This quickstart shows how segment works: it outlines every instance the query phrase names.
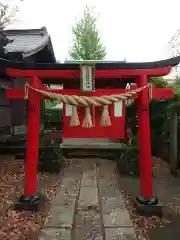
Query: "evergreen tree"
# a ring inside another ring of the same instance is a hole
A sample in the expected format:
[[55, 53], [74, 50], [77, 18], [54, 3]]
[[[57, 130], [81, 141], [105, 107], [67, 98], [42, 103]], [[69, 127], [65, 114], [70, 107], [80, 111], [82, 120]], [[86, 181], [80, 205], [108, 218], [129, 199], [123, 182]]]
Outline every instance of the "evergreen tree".
[[84, 12], [83, 18], [79, 19], [73, 27], [72, 29], [73, 39], [73, 44], [72, 48], [69, 52], [71, 59], [76, 60], [102, 60], [105, 58], [106, 54], [106, 50], [102, 43], [101, 42], [99, 31], [96, 25], [97, 23], [98, 18], [94, 11], [87, 6], [86, 5]]

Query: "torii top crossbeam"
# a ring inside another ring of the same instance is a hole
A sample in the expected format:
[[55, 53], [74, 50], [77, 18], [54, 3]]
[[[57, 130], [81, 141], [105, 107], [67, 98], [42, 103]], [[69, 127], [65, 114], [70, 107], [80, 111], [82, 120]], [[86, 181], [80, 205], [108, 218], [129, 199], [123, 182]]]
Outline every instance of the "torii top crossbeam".
[[141, 75], [145, 75], [151, 77], [168, 75], [174, 66], [175, 67], [180, 61], [180, 56], [173, 58], [159, 61], [151, 62], [116, 62], [118, 61], [112, 62], [87, 61], [80, 63], [81, 62], [73, 63], [35, 63], [37, 64], [22, 62], [12, 62], [4, 59], [0, 59], [0, 65], [1, 71], [6, 73], [10, 76], [17, 77], [30, 77], [34, 76], [46, 78], [64, 78], [62, 79], [79, 78], [80, 76], [80, 66], [83, 64], [90, 64], [90, 65], [94, 64], [96, 69], [95, 78], [119, 78], [123, 77], [124, 78], [133, 77]]

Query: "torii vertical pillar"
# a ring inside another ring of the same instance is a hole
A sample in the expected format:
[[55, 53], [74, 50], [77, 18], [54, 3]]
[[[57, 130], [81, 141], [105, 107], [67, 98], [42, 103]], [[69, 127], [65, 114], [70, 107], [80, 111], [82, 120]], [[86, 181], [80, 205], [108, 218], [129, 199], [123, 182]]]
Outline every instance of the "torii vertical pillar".
[[[25, 188], [24, 193], [21, 197], [19, 202], [15, 204], [15, 208], [18, 210], [27, 210], [38, 211], [40, 203], [40, 198], [36, 193], [37, 182], [38, 172], [38, 153], [39, 143], [40, 121], [40, 98], [37, 93], [30, 88], [28, 88], [28, 121], [27, 144], [26, 158], [25, 167]], [[33, 77], [28, 80], [29, 85], [35, 88], [39, 88], [41, 83], [40, 79], [35, 77]]]
[[[147, 206], [155, 206], [159, 203], [158, 202], [157, 198], [153, 197], [152, 190], [152, 171], [151, 150], [150, 130], [149, 107], [149, 93], [148, 88], [146, 88], [138, 94], [137, 102], [138, 124], [138, 134], [139, 156], [140, 178], [140, 195], [136, 199], [138, 203]], [[148, 78], [146, 75], [142, 75], [137, 78], [137, 84], [139, 88], [144, 86], [148, 84]]]

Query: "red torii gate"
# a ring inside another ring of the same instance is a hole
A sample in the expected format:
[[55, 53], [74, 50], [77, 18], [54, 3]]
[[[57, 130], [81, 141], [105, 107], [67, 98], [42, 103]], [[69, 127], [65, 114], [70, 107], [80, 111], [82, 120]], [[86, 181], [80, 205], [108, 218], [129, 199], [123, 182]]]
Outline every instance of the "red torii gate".
[[[148, 88], [146, 88], [138, 94], [137, 101], [138, 129], [139, 159], [140, 169], [140, 196], [136, 198], [138, 202], [144, 205], [154, 206], [158, 203], [157, 199], [153, 197], [152, 190], [152, 171], [151, 154], [150, 133], [149, 110], [149, 95]], [[29, 87], [28, 100], [28, 131], [27, 144], [26, 163], [25, 186], [24, 194], [21, 198], [21, 202], [26, 204], [26, 209], [32, 209], [31, 205], [36, 205], [40, 197], [36, 195], [37, 175], [38, 145], [39, 141], [40, 113], [40, 100], [46, 98]], [[173, 67], [177, 65], [180, 61], [180, 57], [170, 59], [156, 62], [144, 63], [124, 63], [118, 62], [108, 63], [96, 63], [96, 68], [95, 77], [103, 79], [106, 78], [132, 78], [136, 79], [137, 87], [140, 88], [148, 84], [148, 77], [163, 76], [169, 74]], [[45, 90], [48, 92], [66, 94], [71, 93], [73, 90], [47, 90], [41, 83], [40, 78], [58, 78], [67, 79], [80, 77], [80, 64], [43, 64], [29, 65], [22, 62], [16, 63], [1, 60], [4, 70], [9, 76], [16, 77], [29, 77], [28, 84], [35, 89]], [[158, 89], [153, 86], [152, 91], [152, 98], [156, 99], [161, 98], [171, 98], [173, 95], [173, 90], [168, 88], [162, 89]], [[24, 99], [24, 89], [6, 89], [6, 98], [11, 99]], [[93, 94], [99, 97], [99, 90], [97, 90]], [[120, 92], [127, 92], [130, 90], [121, 89]], [[115, 94], [113, 90], [111, 94]], [[107, 92], [104, 89], [104, 94]]]

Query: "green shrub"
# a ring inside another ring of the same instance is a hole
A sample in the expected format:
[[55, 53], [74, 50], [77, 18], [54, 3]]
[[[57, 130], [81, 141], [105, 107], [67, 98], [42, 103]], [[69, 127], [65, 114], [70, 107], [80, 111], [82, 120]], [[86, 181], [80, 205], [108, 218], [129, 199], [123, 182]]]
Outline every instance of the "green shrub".
[[[59, 139], [56, 137], [55, 141], [51, 141], [51, 132], [44, 134], [44, 137], [42, 137], [41, 142], [41, 147], [39, 153], [39, 171], [42, 172], [47, 172], [51, 173], [58, 172], [64, 167], [64, 163], [61, 152], [60, 145], [60, 137]], [[58, 134], [57, 135], [58, 137]]]
[[[172, 86], [168, 86], [166, 82], [161, 78], [151, 78], [150, 81], [151, 82], [156, 85], [156, 87], [160, 88], [173, 87], [174, 89], [174, 95], [172, 99], [167, 99], [151, 100], [150, 105], [150, 116], [151, 138], [151, 146], [152, 154], [157, 156], [161, 156], [161, 149], [163, 149], [164, 143], [169, 141], [170, 137], [170, 126], [171, 112], [175, 110], [176, 111], [180, 112], [180, 84], [178, 83]], [[131, 125], [133, 134], [136, 135], [138, 134], [138, 130], [137, 125], [138, 127], [137, 116], [137, 110], [136, 101], [131, 105], [127, 106], [127, 123]]]
[[51, 122], [60, 122], [60, 121], [62, 117], [62, 110], [58, 109], [46, 109], [44, 112], [44, 121], [46, 122], [50, 121]]
[[137, 136], [133, 136], [132, 141], [132, 145], [126, 145], [125, 149], [124, 149], [123, 153], [119, 159], [117, 161], [117, 166], [121, 174], [135, 175], [139, 175], [139, 171], [138, 156], [138, 149]]

